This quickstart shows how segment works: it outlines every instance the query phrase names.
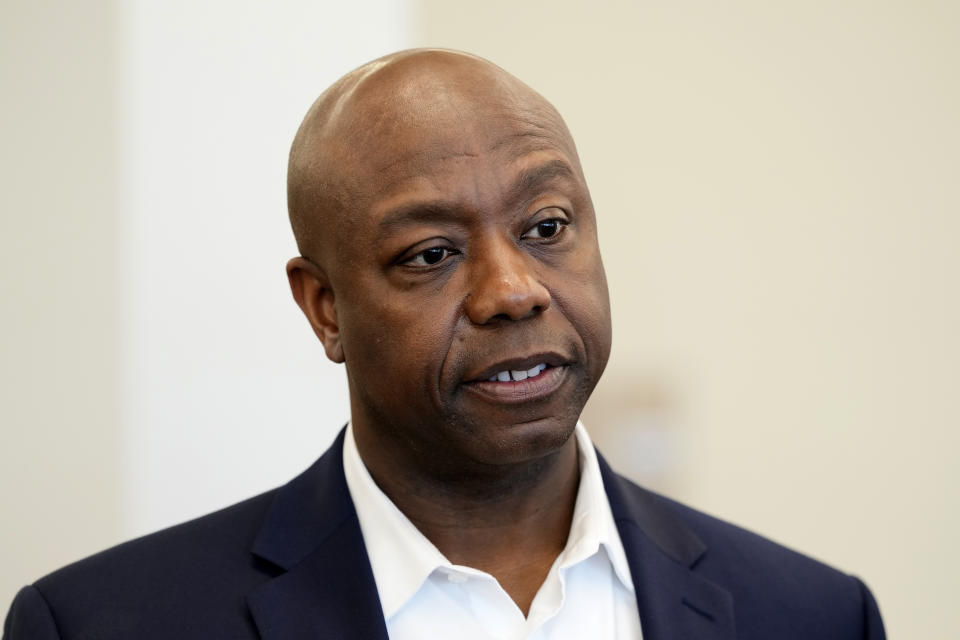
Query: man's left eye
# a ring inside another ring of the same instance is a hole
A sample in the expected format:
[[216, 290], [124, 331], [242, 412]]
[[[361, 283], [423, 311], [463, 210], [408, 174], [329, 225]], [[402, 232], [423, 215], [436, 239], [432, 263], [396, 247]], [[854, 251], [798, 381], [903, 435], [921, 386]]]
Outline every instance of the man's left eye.
[[534, 225], [522, 235], [523, 238], [542, 239], [548, 239], [554, 237], [563, 231], [568, 222], [559, 218], [551, 218], [553, 219], [544, 220]]

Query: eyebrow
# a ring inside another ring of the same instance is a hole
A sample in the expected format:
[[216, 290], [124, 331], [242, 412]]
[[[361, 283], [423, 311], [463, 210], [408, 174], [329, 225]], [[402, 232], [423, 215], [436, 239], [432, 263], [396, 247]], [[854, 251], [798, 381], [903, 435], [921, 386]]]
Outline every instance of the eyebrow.
[[[441, 198], [436, 200], [418, 201], [402, 205], [389, 211], [381, 220], [377, 226], [386, 233], [418, 224], [441, 223], [454, 221], [465, 216], [466, 212], [462, 210], [462, 205]], [[542, 185], [558, 179], [575, 180], [577, 176], [566, 161], [556, 158], [535, 166], [524, 168], [507, 190], [506, 196], [507, 202], [518, 202], [527, 194]]]
[[518, 200], [524, 195], [543, 184], [548, 183], [559, 178], [574, 180], [576, 176], [568, 163], [560, 158], [555, 158], [544, 163], [523, 169], [508, 191], [508, 199], [512, 201]]

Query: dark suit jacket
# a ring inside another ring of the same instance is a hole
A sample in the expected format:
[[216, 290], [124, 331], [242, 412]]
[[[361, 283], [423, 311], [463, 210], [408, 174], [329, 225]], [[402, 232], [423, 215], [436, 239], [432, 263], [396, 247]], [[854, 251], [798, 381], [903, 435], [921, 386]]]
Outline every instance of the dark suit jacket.
[[[6, 620], [3, 637], [8, 640], [222, 639], [387, 639], [385, 624], [355, 510], [342, 473], [342, 432], [334, 444], [312, 467], [285, 486], [207, 516], [118, 546], [64, 568], [19, 591]], [[869, 590], [858, 580], [757, 536], [651, 493], [615, 474], [601, 457], [601, 473], [634, 580], [644, 640], [855, 640], [885, 638], [878, 610]]]

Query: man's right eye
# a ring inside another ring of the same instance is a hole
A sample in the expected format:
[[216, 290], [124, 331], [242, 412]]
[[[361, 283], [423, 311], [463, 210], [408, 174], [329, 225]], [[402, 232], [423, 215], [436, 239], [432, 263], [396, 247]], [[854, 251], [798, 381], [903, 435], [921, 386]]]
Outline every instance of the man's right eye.
[[428, 267], [438, 264], [452, 255], [460, 252], [446, 247], [431, 247], [420, 252], [405, 261], [404, 264], [415, 267]]

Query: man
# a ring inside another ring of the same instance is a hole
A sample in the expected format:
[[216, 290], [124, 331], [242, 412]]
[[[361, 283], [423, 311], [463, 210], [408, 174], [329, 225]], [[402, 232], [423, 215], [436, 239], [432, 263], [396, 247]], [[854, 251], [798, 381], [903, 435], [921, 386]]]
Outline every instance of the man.
[[317, 464], [284, 487], [189, 523], [120, 546], [61, 570], [20, 591], [6, 620], [5, 638], [419, 638], [459, 636], [465, 638], [823, 639], [884, 638], [874, 598], [859, 581], [741, 530], [647, 492], [614, 474], [594, 451], [577, 418], [607, 363], [611, 338], [609, 306], [592, 205], [572, 139], [557, 111], [531, 89], [489, 62], [456, 52], [416, 50], [376, 60], [338, 80], [310, 109], [290, 150], [289, 212], [301, 255], [287, 264], [291, 290], [331, 360], [346, 363], [351, 403], [351, 423]]

